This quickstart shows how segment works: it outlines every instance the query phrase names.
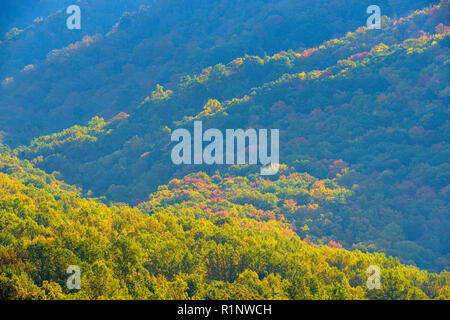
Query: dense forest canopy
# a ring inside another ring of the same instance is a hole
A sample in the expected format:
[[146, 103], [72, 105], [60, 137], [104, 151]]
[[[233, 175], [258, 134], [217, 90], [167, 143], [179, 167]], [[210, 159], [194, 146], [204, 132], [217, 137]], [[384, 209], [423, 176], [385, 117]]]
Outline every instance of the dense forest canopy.
[[[129, 112], [153, 90], [158, 82], [173, 89], [181, 76], [199, 72], [206, 66], [229, 62], [246, 54], [259, 56], [272, 55], [282, 50], [301, 50], [320, 45], [323, 41], [342, 36], [364, 24], [367, 18], [366, 9], [372, 3], [368, 0], [355, 0], [347, 1], [325, 0], [320, 1], [262, 0], [237, 1], [233, 0], [175, 0], [155, 1], [146, 0], [120, 1], [111, 6], [110, 1], [91, 0], [79, 3], [83, 14], [82, 29], [69, 31], [65, 26], [66, 13], [64, 3], [59, 4], [61, 10], [26, 27], [18, 26], [0, 46], [0, 82], [8, 79], [0, 89], [0, 128], [9, 133], [8, 139], [10, 143], [25, 143], [31, 138], [61, 130], [75, 123], [83, 123], [96, 114], [109, 119], [121, 111]], [[383, 15], [402, 16], [439, 1], [428, 0], [402, 1], [383, 0], [377, 2], [383, 9]], [[56, 1], [49, 1], [49, 6]]]
[[[22, 12], [0, 28], [0, 82], [0, 299], [450, 299], [450, 202], [450, 116], [449, 1], [380, 1], [382, 29], [365, 28], [369, 1], [325, 1], [131, 0], [112, 6], [109, 1], [91, 0], [79, 3], [84, 16], [82, 30], [57, 29], [66, 22], [65, 3], [49, 0], [41, 6], [10, 6], [8, 12]], [[171, 160], [171, 133], [180, 128], [192, 129], [194, 121], [202, 121], [203, 129], [280, 129], [280, 166], [277, 175], [261, 177], [259, 165], [174, 165]], [[74, 264], [82, 270], [81, 290], [68, 290], [66, 268]], [[367, 286], [367, 267], [375, 265], [382, 269], [382, 289], [372, 290]]]
[[448, 28], [443, 24], [449, 7], [441, 6], [415, 12], [397, 21], [385, 18], [382, 32], [361, 28], [341, 38], [327, 41], [317, 47], [299, 51], [287, 51], [263, 58], [248, 55], [234, 60], [226, 65], [219, 64], [182, 79], [175, 90], [166, 89], [159, 85], [131, 114], [106, 122], [96, 116], [84, 127], [76, 126], [53, 135], [37, 138], [27, 147], [19, 147], [16, 151], [19, 156], [31, 160], [39, 167], [49, 172], [58, 171], [66, 182], [78, 185], [109, 201], [119, 201], [135, 204], [143, 201], [160, 185], [199, 169], [212, 174], [219, 170], [226, 175], [248, 175], [257, 172], [251, 168], [234, 169], [210, 166], [174, 166], [170, 160], [170, 132], [178, 127], [192, 127], [192, 120], [202, 120], [206, 128], [281, 128], [280, 160], [292, 170], [308, 173], [322, 179], [334, 179], [354, 193], [343, 205], [331, 208], [333, 228], [325, 228], [320, 217], [313, 218], [308, 233], [301, 229], [308, 218], [291, 217], [300, 235], [342, 243], [347, 248], [383, 251], [401, 258], [405, 261], [437, 272], [449, 266], [449, 209], [448, 82]]
[[[92, 199], [81, 198], [79, 191], [3, 151], [0, 160], [0, 285], [0, 299], [7, 299], [441, 299], [450, 299], [449, 273], [431, 274], [413, 267], [406, 267], [397, 260], [379, 253], [371, 254], [357, 250], [349, 252], [332, 243], [328, 246], [318, 246], [301, 240], [282, 219], [278, 219], [270, 209], [273, 204], [273, 197], [268, 196], [255, 197], [252, 204], [238, 204], [244, 199], [247, 187], [240, 188], [248, 183], [245, 178], [225, 179], [219, 176], [210, 177], [204, 173], [190, 175], [181, 180], [173, 180], [140, 206], [132, 208], [125, 205], [107, 206]], [[330, 192], [330, 202], [344, 198], [347, 191], [333, 186], [329, 189], [311, 176], [294, 174], [282, 179], [281, 185], [306, 186], [312, 183], [323, 192]], [[375, 264], [383, 268], [383, 287], [379, 290], [368, 290], [366, 284], [367, 276], [365, 272], [368, 266]], [[81, 290], [69, 291], [65, 285], [67, 278], [66, 269], [68, 265], [78, 265], [83, 272]], [[262, 188], [270, 188], [271, 184], [261, 181]], [[301, 210], [315, 210], [313, 204]], [[235, 194], [232, 189], [239, 186], [239, 193]], [[288, 211], [292, 203], [285, 202]]]

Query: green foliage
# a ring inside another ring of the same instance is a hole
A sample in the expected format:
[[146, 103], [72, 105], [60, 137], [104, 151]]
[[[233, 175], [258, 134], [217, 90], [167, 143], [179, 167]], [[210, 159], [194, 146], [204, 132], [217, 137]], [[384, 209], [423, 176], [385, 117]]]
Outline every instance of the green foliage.
[[[10, 143], [24, 143], [37, 136], [49, 134], [88, 120], [98, 114], [109, 119], [118, 113], [132, 111], [138, 102], [149, 96], [158, 83], [173, 90], [177, 88], [179, 78], [198, 73], [206, 66], [212, 66], [209, 77], [216, 83], [224, 83], [227, 73], [223, 66], [237, 57], [249, 56], [242, 70], [253, 75], [238, 79], [230, 90], [211, 83], [210, 88], [221, 93], [206, 98], [231, 99], [254, 87], [276, 79], [293, 67], [301, 71], [321, 68], [334, 62], [316, 57], [309, 63], [292, 62], [292, 56], [281, 55], [269, 61], [270, 68], [264, 68], [266, 57], [282, 50], [315, 47], [334, 36], [342, 36], [365, 23], [367, 7], [372, 3], [368, 0], [350, 0], [344, 1], [323, 0], [312, 5], [307, 1], [275, 0], [249, 0], [239, 3], [233, 0], [212, 1], [208, 0], [178, 1], [128, 0], [111, 6], [108, 1], [86, 0], [79, 4], [83, 14], [81, 31], [65, 29], [67, 15], [64, 10], [72, 3], [68, 0], [38, 2], [40, 7], [55, 8], [51, 16], [48, 8], [35, 16], [37, 4], [21, 5], [24, 19], [16, 25], [27, 26], [16, 41], [6, 41], [0, 51], [0, 79], [15, 78], [15, 84], [0, 89], [0, 128], [11, 133]], [[379, 0], [377, 4], [383, 8], [383, 15], [402, 15], [435, 3], [439, 0], [417, 0], [410, 2]], [[23, 68], [30, 64], [36, 65], [33, 72], [22, 73]], [[346, 58], [340, 51], [333, 60]], [[35, 17], [43, 17], [32, 24], [28, 25]], [[9, 16], [1, 21], [11, 21]], [[426, 23], [434, 24], [432, 19]], [[412, 29], [402, 33], [411, 33]]]
[[[292, 50], [261, 58], [249, 55], [205, 69], [199, 74], [184, 77], [176, 90], [170, 91], [160, 86], [125, 119], [103, 123], [99, 129], [77, 126], [58, 134], [35, 139], [29, 147], [20, 147], [16, 151], [19, 156], [28, 159], [47, 172], [59, 171], [66, 182], [78, 185], [108, 200], [136, 204], [146, 200], [149, 193], [171, 180], [201, 170], [213, 176], [217, 170], [224, 176], [256, 177], [257, 167], [175, 166], [170, 161], [170, 131], [179, 127], [190, 128], [194, 119], [202, 119], [204, 128], [280, 128], [280, 160], [291, 170], [308, 173], [322, 180], [326, 189], [333, 183], [352, 192], [352, 197], [342, 197], [342, 193], [325, 193], [318, 187], [312, 193], [302, 188], [287, 200], [285, 216], [296, 228], [299, 235], [319, 244], [334, 241], [346, 248], [382, 251], [401, 258], [403, 263], [414, 264], [437, 272], [449, 267], [448, 242], [445, 234], [449, 227], [449, 181], [448, 108], [447, 96], [449, 65], [447, 57], [449, 33], [441, 22], [447, 6], [443, 4], [419, 11], [397, 21], [387, 20], [382, 30], [375, 32], [362, 27], [344, 37], [327, 41], [317, 47], [297, 52]], [[284, 204], [273, 198], [274, 186], [270, 186], [267, 192], [242, 189], [235, 192], [233, 202], [239, 204], [248, 203], [262, 210], [282, 210]], [[189, 197], [181, 193], [171, 204]], [[197, 194], [190, 194], [196, 202], [202, 198]]]
[[[6, 43], [0, 43], [1, 75], [0, 100], [0, 299], [450, 299], [448, 246], [450, 179], [448, 53], [450, 30], [447, 26], [448, 0], [395, 20], [383, 17], [383, 30], [369, 30], [363, 26], [339, 38], [321, 42], [363, 24], [351, 17], [362, 15], [368, 3], [351, 0], [350, 9], [317, 20], [317, 13], [328, 12], [329, 1], [322, 1], [310, 10], [304, 10], [304, 1], [221, 1], [219, 5], [210, 0], [186, 1], [169, 0], [117, 18], [122, 6], [107, 12], [119, 22], [107, 33], [111, 26], [102, 22], [97, 35], [60, 36], [57, 41], [37, 45], [33, 32], [49, 30], [62, 20], [61, 12], [22, 31], [12, 30]], [[194, 119], [202, 119], [204, 128], [280, 128], [280, 173], [263, 180], [257, 166], [174, 166], [170, 160], [170, 133], [178, 127], [190, 128]], [[81, 290], [70, 291], [66, 286], [68, 265], [78, 265], [82, 271]], [[381, 290], [367, 290], [367, 266], [378, 265], [381, 269]], [[22, 141], [39, 135], [28, 145], [11, 150], [1, 143]], [[384, 12], [410, 10], [410, 2], [394, 2]], [[89, 120], [86, 126], [72, 124]]]
[[[371, 254], [313, 245], [301, 240], [282, 219], [276, 219], [251, 205], [239, 205], [232, 202], [234, 189], [252, 185], [245, 179], [223, 179], [218, 176], [210, 177], [203, 173], [172, 181], [138, 207], [131, 208], [125, 205], [106, 206], [92, 199], [81, 198], [77, 192], [63, 189], [64, 184], [5, 153], [0, 156], [0, 227], [0, 299], [419, 299], [449, 299], [449, 276], [445, 272], [440, 275], [427, 273], [414, 267], [405, 267], [396, 260], [380, 254]], [[295, 175], [281, 179], [274, 186], [280, 198], [296, 190], [292, 187], [299, 184], [306, 185], [310, 177]], [[379, 265], [382, 270], [382, 290], [367, 290], [365, 269], [372, 264]], [[67, 277], [66, 270], [69, 265], [78, 265], [81, 270], [81, 290], [69, 290], [66, 286]], [[225, 211], [229, 212], [228, 220], [216, 224]], [[260, 181], [260, 190], [267, 190], [269, 182]], [[189, 194], [184, 200], [179, 200], [178, 193]], [[231, 200], [213, 198], [217, 193]], [[170, 198], [178, 198], [175, 203], [168, 205]], [[36, 186], [28, 181], [41, 181]], [[203, 195], [192, 197], [193, 192]]]

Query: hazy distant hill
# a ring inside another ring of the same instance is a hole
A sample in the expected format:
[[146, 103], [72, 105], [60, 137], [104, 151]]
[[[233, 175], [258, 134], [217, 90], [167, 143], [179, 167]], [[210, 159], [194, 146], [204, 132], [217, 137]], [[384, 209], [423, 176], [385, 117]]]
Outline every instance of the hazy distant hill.
[[[300, 49], [316, 46], [325, 40], [341, 36], [365, 24], [367, 18], [366, 9], [371, 2], [367, 0], [338, 1], [334, 0], [319, 1], [257, 0], [244, 1], [224, 0], [191, 0], [143, 1], [119, 1], [112, 6], [109, 1], [89, 1], [82, 4], [82, 30], [69, 30], [65, 27], [66, 11], [54, 14], [20, 32], [12, 32], [13, 38], [0, 44], [0, 75], [4, 85], [0, 86], [0, 128], [10, 134], [8, 138], [11, 143], [28, 139], [60, 130], [76, 123], [81, 123], [96, 115], [110, 118], [120, 111], [128, 111], [150, 94], [157, 82], [175, 88], [180, 76], [199, 72], [205, 67], [219, 63], [228, 63], [235, 58], [246, 54], [263, 56], [275, 54], [281, 50]], [[383, 8], [383, 15], [400, 16], [438, 1], [421, 0], [413, 1], [392, 1], [382, 0], [377, 4]], [[139, 4], [150, 4], [137, 12], [120, 14], [127, 10], [135, 11]]]

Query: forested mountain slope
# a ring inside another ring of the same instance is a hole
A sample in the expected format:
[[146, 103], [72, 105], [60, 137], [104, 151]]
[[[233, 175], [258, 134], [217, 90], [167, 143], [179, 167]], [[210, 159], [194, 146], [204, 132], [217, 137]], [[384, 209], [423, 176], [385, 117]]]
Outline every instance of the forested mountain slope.
[[[118, 1], [114, 3], [110, 1], [98, 0], [86, 0], [82, 1], [74, 0], [23, 0], [19, 1], [2, 1], [0, 4], [0, 40], [12, 40], [7, 38], [7, 34], [11, 29], [16, 28], [22, 31], [28, 32], [32, 30], [37, 31], [33, 25], [37, 22], [45, 24], [52, 24], [51, 20], [59, 15], [64, 22], [69, 15], [65, 12], [67, 7], [71, 5], [78, 5], [86, 14], [83, 20], [88, 23], [84, 24], [83, 32], [91, 33], [108, 31], [122, 14], [126, 11], [134, 11], [138, 9], [140, 5], [149, 4], [151, 0], [136, 0]], [[40, 36], [47, 42], [41, 44], [49, 49], [47, 52], [53, 49], [51, 41], [63, 39], [67, 41], [69, 33], [63, 35], [60, 33], [47, 33]], [[26, 33], [25, 38], [34, 41], [31, 37], [35, 35], [34, 32], [30, 35]], [[50, 31], [49, 25], [43, 30]], [[96, 23], [89, 23], [92, 18]], [[52, 26], [59, 28], [56, 24]], [[75, 34], [79, 36], [81, 33]], [[66, 41], [66, 45], [70, 43]], [[16, 39], [20, 37], [13, 37]]]
[[[368, 0], [339, 1], [335, 0], [314, 1], [264, 0], [235, 1], [231, 0], [177, 0], [155, 1], [136, 0], [115, 3], [111, 5], [109, 1], [85, 1], [81, 4], [82, 16], [82, 30], [68, 30], [65, 26], [65, 11], [50, 16], [42, 21], [38, 21], [24, 30], [13, 30], [0, 46], [0, 73], [2, 84], [0, 88], [0, 129], [9, 133], [7, 138], [10, 143], [23, 142], [40, 135], [51, 133], [87, 120], [96, 114], [109, 119], [121, 110], [127, 112], [151, 93], [156, 84], [160, 83], [174, 89], [180, 77], [187, 74], [198, 73], [206, 66], [229, 62], [245, 54], [264, 56], [290, 49], [301, 50], [318, 45], [324, 40], [342, 36], [364, 24], [367, 18], [366, 8], [372, 3]], [[382, 0], [377, 3], [383, 8], [382, 15], [401, 16], [439, 1], [428, 0], [402, 1]], [[135, 10], [139, 4], [145, 4], [138, 11], [124, 14], [119, 18], [122, 10]], [[111, 29], [111, 21], [118, 21]]]
[[[178, 127], [191, 128], [193, 119], [202, 120], [205, 128], [280, 128], [280, 158], [287, 171], [306, 172], [321, 179], [330, 179], [352, 191], [352, 196], [322, 213], [330, 216], [294, 214], [287, 216], [302, 237], [310, 236], [315, 242], [335, 240], [347, 248], [357, 247], [366, 250], [379, 250], [432, 270], [442, 270], [449, 265], [449, 155], [449, 88], [448, 84], [449, 64], [448, 56], [449, 30], [444, 24], [448, 15], [448, 2], [420, 11], [399, 20], [386, 20], [383, 31], [362, 28], [339, 39], [328, 41], [318, 47], [299, 52], [289, 51], [262, 58], [251, 56], [236, 59], [227, 65], [218, 65], [204, 70], [201, 74], [185, 77], [174, 90], [166, 90], [160, 86], [130, 115], [123, 114], [109, 123], [95, 117], [87, 127], [76, 126], [54, 135], [38, 138], [29, 146], [16, 149], [18, 156], [29, 159], [48, 172], [59, 171], [65, 181], [81, 186], [108, 200], [138, 203], [147, 199], [148, 194], [174, 177], [180, 178], [191, 172], [201, 170], [213, 175], [217, 169], [225, 176], [255, 176], [258, 168], [252, 167], [235, 168], [207, 166], [174, 166], [170, 160], [170, 132]], [[313, 205], [310, 198], [276, 198], [273, 209], [281, 209], [285, 201], [296, 201], [295, 206]]]
[[[6, 77], [15, 77], [22, 71], [30, 70], [32, 64], [34, 69], [44, 63], [48, 54], [54, 50], [62, 49], [90, 35], [104, 35], [108, 33], [121, 16], [126, 12], [138, 10], [140, 5], [148, 5], [152, 0], [137, 0], [117, 1], [112, 4], [110, 1], [87, 0], [83, 1], [63, 0], [54, 0], [38, 1], [23, 0], [18, 2], [3, 1], [0, 5], [0, 14], [9, 15], [0, 20], [2, 22], [9, 22], [8, 26], [0, 25], [0, 76], [2, 80]], [[81, 12], [81, 29], [67, 29], [66, 21], [70, 15], [66, 11], [70, 5], [79, 5]], [[14, 22], [10, 21], [15, 18]], [[28, 69], [24, 70], [27, 65]]]
[[[11, 155], [3, 146], [0, 158], [0, 299], [431, 299], [450, 299], [449, 273], [434, 274], [402, 265], [396, 260], [379, 253], [373, 254], [346, 251], [333, 242], [328, 246], [317, 246], [301, 240], [290, 228], [288, 224], [275, 217], [270, 210], [256, 209], [263, 203], [270, 205], [272, 199], [267, 197], [251, 204], [239, 205], [239, 195], [232, 191], [236, 188], [243, 193], [248, 183], [242, 178], [226, 179], [201, 173], [170, 182], [137, 208], [125, 206], [108, 206], [91, 199], [81, 198], [78, 191]], [[67, 275], [66, 270], [69, 265], [79, 265], [82, 274], [81, 290], [69, 291], [66, 286]], [[378, 265], [382, 271], [382, 286], [380, 290], [369, 290], [366, 285], [367, 277], [366, 270], [369, 265]], [[293, 174], [278, 185], [324, 185], [310, 176]], [[270, 186], [268, 182], [260, 181], [260, 186]], [[339, 188], [335, 195], [345, 192]]]

